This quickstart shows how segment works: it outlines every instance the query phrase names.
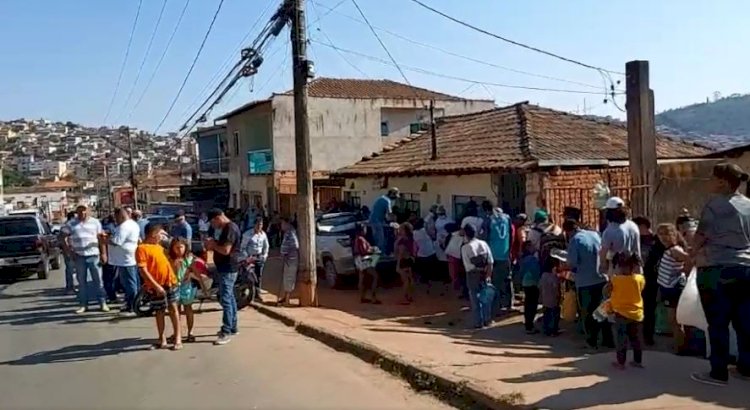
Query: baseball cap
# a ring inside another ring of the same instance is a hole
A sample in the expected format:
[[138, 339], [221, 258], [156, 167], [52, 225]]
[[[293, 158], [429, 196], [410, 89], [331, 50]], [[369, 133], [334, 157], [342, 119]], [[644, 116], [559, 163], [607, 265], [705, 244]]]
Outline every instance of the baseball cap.
[[223, 215], [223, 211], [221, 209], [217, 208], [212, 208], [214, 209], [209, 210], [207, 214], [208, 219], [211, 220], [221, 215]]
[[549, 216], [546, 210], [542, 209], [539, 209], [535, 211], [534, 216], [534, 222], [537, 223], [542, 222], [546, 222], [549, 218]]
[[609, 198], [606, 202], [605, 207], [607, 209], [617, 209], [622, 207], [626, 204], [622, 198], [615, 196]]

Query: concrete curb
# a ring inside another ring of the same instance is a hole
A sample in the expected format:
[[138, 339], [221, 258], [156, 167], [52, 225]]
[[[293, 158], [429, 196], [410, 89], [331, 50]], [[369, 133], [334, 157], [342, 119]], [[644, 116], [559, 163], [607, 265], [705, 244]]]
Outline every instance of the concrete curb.
[[405, 380], [417, 391], [431, 393], [442, 401], [461, 409], [481, 410], [485, 409], [498, 410], [509, 410], [524, 409], [523, 403], [524, 399], [521, 393], [512, 393], [498, 397], [494, 397], [486, 392], [481, 388], [465, 381], [455, 381], [410, 363], [405, 360], [383, 350], [368, 344], [328, 330], [299, 321], [275, 308], [254, 302], [250, 305], [257, 311], [290, 327], [302, 335], [315, 339], [338, 351], [351, 354], [368, 363], [375, 365], [388, 372]]

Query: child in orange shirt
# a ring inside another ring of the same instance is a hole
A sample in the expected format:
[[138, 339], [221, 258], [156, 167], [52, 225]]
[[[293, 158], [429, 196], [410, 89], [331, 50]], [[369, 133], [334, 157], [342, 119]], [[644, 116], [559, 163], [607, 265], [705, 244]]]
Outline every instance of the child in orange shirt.
[[612, 260], [615, 273], [612, 277], [609, 285], [611, 289], [610, 302], [610, 307], [615, 316], [616, 336], [616, 349], [617, 361], [612, 365], [619, 369], [624, 369], [627, 354], [628, 342], [633, 351], [633, 360], [630, 366], [642, 368], [642, 324], [644, 317], [644, 308], [642, 293], [645, 286], [645, 278], [640, 272], [641, 261], [638, 254], [616, 253]]
[[158, 342], [152, 346], [152, 349], [163, 349], [167, 347], [167, 341], [165, 337], [165, 310], [168, 310], [170, 319], [173, 329], [173, 336], [174, 344], [171, 350], [178, 350], [182, 349], [181, 329], [177, 303], [179, 295], [179, 290], [177, 277], [167, 256], [164, 247], [160, 244], [162, 227], [155, 223], [151, 223], [146, 226], [144, 240], [138, 247], [136, 251], [136, 259], [138, 268], [145, 287], [151, 295], [151, 308], [155, 311], [155, 315], [158, 334]]

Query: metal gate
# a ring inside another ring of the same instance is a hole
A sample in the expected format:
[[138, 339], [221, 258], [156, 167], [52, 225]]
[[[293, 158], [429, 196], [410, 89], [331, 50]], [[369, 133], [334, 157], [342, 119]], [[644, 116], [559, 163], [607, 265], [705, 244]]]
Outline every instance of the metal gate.
[[[601, 221], [601, 209], [596, 206], [593, 189], [579, 188], [545, 188], [543, 194], [542, 202], [552, 218], [556, 223], [560, 224], [564, 221], [566, 208], [575, 208], [580, 211], [580, 220], [582, 224], [591, 228], [599, 228]], [[617, 196], [623, 199], [627, 206], [631, 206], [631, 200], [635, 192], [647, 194], [648, 186], [635, 186], [633, 187], [609, 187], [611, 196]]]

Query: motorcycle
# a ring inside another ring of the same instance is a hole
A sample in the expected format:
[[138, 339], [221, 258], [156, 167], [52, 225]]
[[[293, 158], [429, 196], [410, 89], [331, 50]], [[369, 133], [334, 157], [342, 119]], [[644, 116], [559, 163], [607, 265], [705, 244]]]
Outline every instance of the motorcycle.
[[[238, 276], [233, 288], [238, 310], [245, 308], [258, 296], [256, 290], [257, 278], [254, 272], [254, 264], [252, 260], [241, 261]], [[201, 288], [200, 284], [193, 280], [193, 286], [197, 287], [196, 300], [200, 303], [198, 310], [202, 308], [203, 303], [207, 301], [215, 301], [220, 303], [219, 284], [217, 277], [218, 273], [214, 272], [208, 275], [207, 279], [211, 281], [205, 292]], [[153, 310], [150, 305], [153, 295], [143, 286], [135, 297], [135, 313], [140, 317], [147, 317], [153, 315]]]

